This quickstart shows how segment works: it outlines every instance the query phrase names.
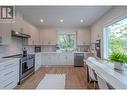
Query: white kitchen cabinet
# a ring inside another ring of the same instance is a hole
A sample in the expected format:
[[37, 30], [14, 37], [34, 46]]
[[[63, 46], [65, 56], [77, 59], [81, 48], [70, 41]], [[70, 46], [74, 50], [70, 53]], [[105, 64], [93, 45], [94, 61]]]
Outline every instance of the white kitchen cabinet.
[[42, 58], [41, 53], [36, 53], [35, 56], [35, 71], [39, 69], [40, 68], [42, 64], [42, 59], [41, 61]]
[[[11, 60], [3, 62], [0, 63], [0, 89], [12, 89], [16, 87], [19, 81], [19, 59], [14, 59], [12, 60]], [[7, 60], [9, 59], [5, 59], [3, 60]]]
[[55, 66], [59, 65], [59, 53], [52, 53], [50, 56], [51, 60], [51, 64]]
[[39, 32], [37, 28], [25, 21], [23, 21], [23, 29], [24, 33], [30, 35], [31, 37], [32, 38], [24, 39], [24, 45], [39, 45]]
[[47, 66], [49, 62], [47, 61], [49, 60], [48, 57], [48, 53], [42, 53], [42, 66], [45, 65], [43, 66]]
[[77, 38], [77, 45], [85, 45], [90, 44], [90, 39], [91, 41], [90, 37], [91, 39], [91, 35], [89, 30], [85, 29], [86, 30], [80, 30], [76, 32]]
[[29, 35], [31, 35], [31, 38], [28, 39], [28, 45], [38, 45], [39, 43], [39, 34], [38, 29], [31, 25], [29, 27]]
[[65, 53], [59, 53], [60, 58], [57, 60], [59, 60], [59, 64], [57, 65], [66, 65], [66, 63], [67, 57]]
[[11, 34], [12, 24], [10, 23], [0, 23], [0, 45], [7, 45], [11, 43]]
[[56, 30], [48, 29], [43, 29], [39, 31], [40, 33], [39, 37], [40, 35], [40, 45], [56, 45], [57, 41], [57, 34]]
[[74, 54], [72, 53], [67, 53], [66, 57], [67, 55], [66, 64], [69, 65], [74, 65]]
[[74, 54], [72, 53], [57, 53], [53, 52], [55, 53], [42, 53], [42, 65], [45, 66], [67, 66], [74, 65]]

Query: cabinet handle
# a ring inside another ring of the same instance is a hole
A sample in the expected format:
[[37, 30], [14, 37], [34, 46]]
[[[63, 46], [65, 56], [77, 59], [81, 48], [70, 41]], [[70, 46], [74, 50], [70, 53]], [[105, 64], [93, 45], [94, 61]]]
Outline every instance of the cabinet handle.
[[6, 87], [13, 83], [15, 81], [13, 81], [4, 86], [5, 87]]
[[9, 74], [14, 72], [15, 71], [11, 71], [3, 75], [5, 76], [9, 75]]

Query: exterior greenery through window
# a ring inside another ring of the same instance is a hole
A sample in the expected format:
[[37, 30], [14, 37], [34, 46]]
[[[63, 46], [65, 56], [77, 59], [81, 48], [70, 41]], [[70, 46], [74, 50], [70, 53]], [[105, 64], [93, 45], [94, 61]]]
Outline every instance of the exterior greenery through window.
[[127, 18], [124, 19], [113, 24], [105, 28], [108, 28], [105, 30], [109, 30], [105, 32], [108, 32], [108, 38], [107, 36], [108, 40], [107, 43], [108, 41], [108, 56], [114, 51], [118, 51], [122, 52], [127, 53]]
[[62, 34], [60, 35], [59, 36], [59, 42], [60, 48], [64, 48], [62, 49], [69, 48], [74, 48], [75, 46], [75, 35], [73, 34]]

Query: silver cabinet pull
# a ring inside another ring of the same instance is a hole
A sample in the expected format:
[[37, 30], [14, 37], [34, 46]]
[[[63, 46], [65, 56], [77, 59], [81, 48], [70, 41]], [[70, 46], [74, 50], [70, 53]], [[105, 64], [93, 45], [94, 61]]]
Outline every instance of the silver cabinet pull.
[[5, 87], [6, 87], [13, 83], [15, 81], [13, 81], [4, 86]]
[[3, 75], [5, 76], [9, 75], [9, 74], [14, 72], [15, 71], [11, 71]]

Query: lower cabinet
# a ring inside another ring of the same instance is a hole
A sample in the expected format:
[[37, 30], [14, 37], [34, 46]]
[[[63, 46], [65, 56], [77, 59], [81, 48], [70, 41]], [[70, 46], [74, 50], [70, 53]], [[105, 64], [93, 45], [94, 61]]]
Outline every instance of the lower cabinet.
[[74, 65], [74, 53], [67, 53], [66, 57], [67, 55], [67, 62], [65, 62], [69, 65]]
[[66, 65], [64, 66], [68, 65], [66, 66], [70, 65], [74, 65], [74, 54], [72, 53], [42, 53], [42, 57], [41, 60], [42, 58], [41, 62], [42, 60], [42, 65], [45, 66], [63, 66]]
[[0, 89], [12, 89], [16, 87], [19, 81], [19, 59], [13, 59], [15, 60], [11, 60], [7, 62], [0, 63]]
[[35, 56], [35, 71], [41, 67], [42, 63], [42, 57], [41, 53], [36, 53]]

